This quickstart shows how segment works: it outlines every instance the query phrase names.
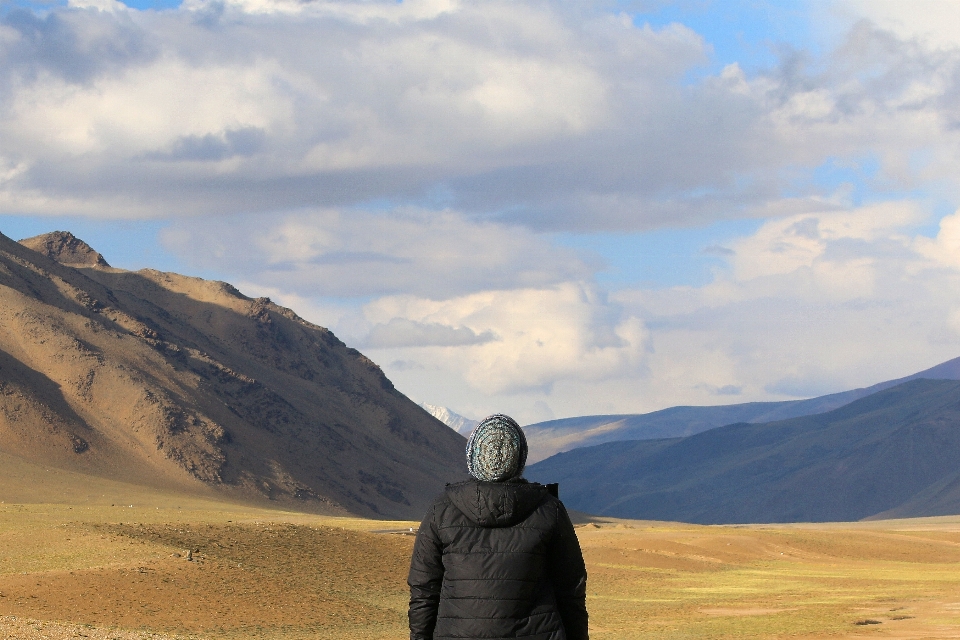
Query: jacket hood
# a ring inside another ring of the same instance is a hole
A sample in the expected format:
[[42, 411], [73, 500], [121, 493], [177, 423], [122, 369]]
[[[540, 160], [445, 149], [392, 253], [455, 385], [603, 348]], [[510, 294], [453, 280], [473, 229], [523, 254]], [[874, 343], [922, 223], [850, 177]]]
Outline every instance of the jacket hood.
[[537, 508], [548, 494], [547, 488], [541, 484], [528, 482], [522, 479], [515, 479], [504, 482], [487, 482], [472, 480], [451, 484], [446, 487], [446, 493], [455, 507], [472, 521], [482, 527], [507, 527], [521, 522]]

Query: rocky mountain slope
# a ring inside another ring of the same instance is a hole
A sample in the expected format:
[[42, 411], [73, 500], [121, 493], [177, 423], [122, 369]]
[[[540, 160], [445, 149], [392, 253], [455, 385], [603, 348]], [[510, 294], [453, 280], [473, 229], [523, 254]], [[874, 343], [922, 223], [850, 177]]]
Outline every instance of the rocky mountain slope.
[[917, 379], [886, 389], [826, 413], [763, 424], [733, 424], [684, 438], [607, 443], [559, 454], [528, 468], [526, 477], [543, 482], [560, 482], [561, 497], [572, 508], [600, 515], [661, 520], [675, 520], [705, 524], [816, 521], [847, 521], [875, 517], [907, 517], [960, 514], [960, 381]]
[[464, 439], [398, 392], [375, 364], [325, 330], [264, 298], [250, 299], [228, 284], [146, 269], [134, 273], [110, 267], [104, 257], [70, 234], [60, 232], [16, 242], [0, 234], [0, 451], [34, 462], [109, 478], [329, 513], [352, 513], [364, 516], [418, 518], [444, 483], [464, 476]]
[[739, 422], [762, 423], [822, 413], [838, 408], [856, 400], [913, 379], [937, 379], [960, 380], [960, 358], [956, 358], [903, 378], [881, 382], [871, 386], [803, 400], [775, 402], [759, 402], [717, 406], [677, 406], [645, 414], [599, 415], [560, 419], [524, 426], [531, 451], [530, 462], [537, 462], [557, 453], [588, 446], [617, 441], [679, 437], [688, 436], [721, 426]]

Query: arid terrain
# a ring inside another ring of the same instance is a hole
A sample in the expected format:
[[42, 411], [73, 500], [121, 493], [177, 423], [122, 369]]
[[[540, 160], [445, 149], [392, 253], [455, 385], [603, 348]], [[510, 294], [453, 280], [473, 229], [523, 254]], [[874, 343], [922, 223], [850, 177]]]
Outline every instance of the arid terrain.
[[104, 257], [70, 233], [56, 232], [16, 242], [0, 234], [0, 451], [43, 465], [175, 491], [329, 515], [358, 515], [382, 518], [417, 518], [443, 484], [460, 478], [464, 440], [396, 390], [377, 365], [325, 329], [264, 298], [249, 298], [229, 284], [146, 269], [134, 272], [110, 267]]
[[[270, 510], [185, 496], [39, 466], [0, 453], [0, 638], [153, 638], [405, 638], [406, 569], [416, 523], [327, 516]], [[835, 637], [960, 638], [960, 516], [851, 524], [716, 526], [609, 520], [577, 525], [589, 570], [588, 602], [593, 638], [712, 638]]]
[[[226, 284], [158, 272], [113, 270], [101, 255], [71, 235], [58, 232], [16, 243], [0, 235], [0, 564], [0, 638], [195, 639], [382, 639], [406, 637], [406, 575], [417, 518], [444, 481], [462, 474], [463, 438], [400, 394], [374, 364], [324, 329], [265, 299], [250, 299]], [[782, 638], [849, 637], [960, 638], [960, 516], [847, 524], [707, 526], [578, 517], [578, 533], [589, 570], [588, 600], [593, 638]]]

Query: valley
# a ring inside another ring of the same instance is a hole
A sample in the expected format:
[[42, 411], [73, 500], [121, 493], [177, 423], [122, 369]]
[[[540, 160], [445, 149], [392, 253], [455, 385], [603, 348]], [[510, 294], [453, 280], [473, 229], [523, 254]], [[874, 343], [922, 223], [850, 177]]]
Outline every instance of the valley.
[[[104, 640], [381, 639], [405, 637], [407, 573], [418, 518], [445, 481], [462, 477], [463, 436], [436, 419], [467, 421], [438, 407], [417, 407], [389, 382], [377, 365], [324, 329], [265, 298], [248, 298], [230, 285], [146, 269], [135, 273], [116, 269], [80, 239], [61, 231], [16, 243], [0, 235], [0, 562], [0, 639], [92, 638]], [[560, 483], [561, 496], [576, 513], [577, 532], [587, 564], [591, 636], [600, 640], [819, 637], [949, 638], [960, 635], [960, 516], [889, 519], [960, 512], [953, 452], [960, 384], [952, 361], [916, 377], [793, 404], [674, 407], [653, 417], [582, 418], [580, 423], [531, 430], [531, 446], [565, 442], [578, 448], [529, 466], [527, 478]], [[650, 439], [654, 417], [662, 429], [685, 429], [686, 438]], [[669, 520], [758, 523], [706, 526]], [[641, 433], [644, 440], [604, 442]]]
[[[174, 639], [384, 639], [406, 637], [406, 572], [414, 537], [401, 533], [418, 523], [298, 513], [159, 491], [100, 478], [83, 478], [4, 456], [0, 482], [0, 637], [30, 640], [45, 638]], [[597, 518], [576, 528], [589, 570], [588, 597], [592, 637], [600, 639], [680, 638], [947, 638], [960, 636], [960, 516], [853, 523], [718, 526]]]
[[429, 640], [960, 640], [960, 32], [960, 1], [699, 1], [219, 0], [0, 0], [0, 640], [402, 640]]

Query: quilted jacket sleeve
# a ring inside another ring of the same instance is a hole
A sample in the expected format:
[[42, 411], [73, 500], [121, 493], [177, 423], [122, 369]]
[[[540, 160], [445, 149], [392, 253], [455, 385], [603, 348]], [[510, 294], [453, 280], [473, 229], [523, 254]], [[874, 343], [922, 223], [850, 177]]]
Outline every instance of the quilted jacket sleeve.
[[549, 564], [551, 571], [551, 575], [560, 614], [563, 622], [567, 640], [588, 640], [588, 616], [586, 608], [586, 585], [587, 575], [581, 549], [572, 523], [564, 506], [558, 500], [558, 531], [551, 544]]
[[421, 525], [417, 534], [408, 577], [408, 584], [410, 588], [410, 599], [408, 615], [411, 640], [432, 640], [436, 623], [444, 570], [442, 559], [442, 548], [434, 517], [436, 504], [428, 512]]

